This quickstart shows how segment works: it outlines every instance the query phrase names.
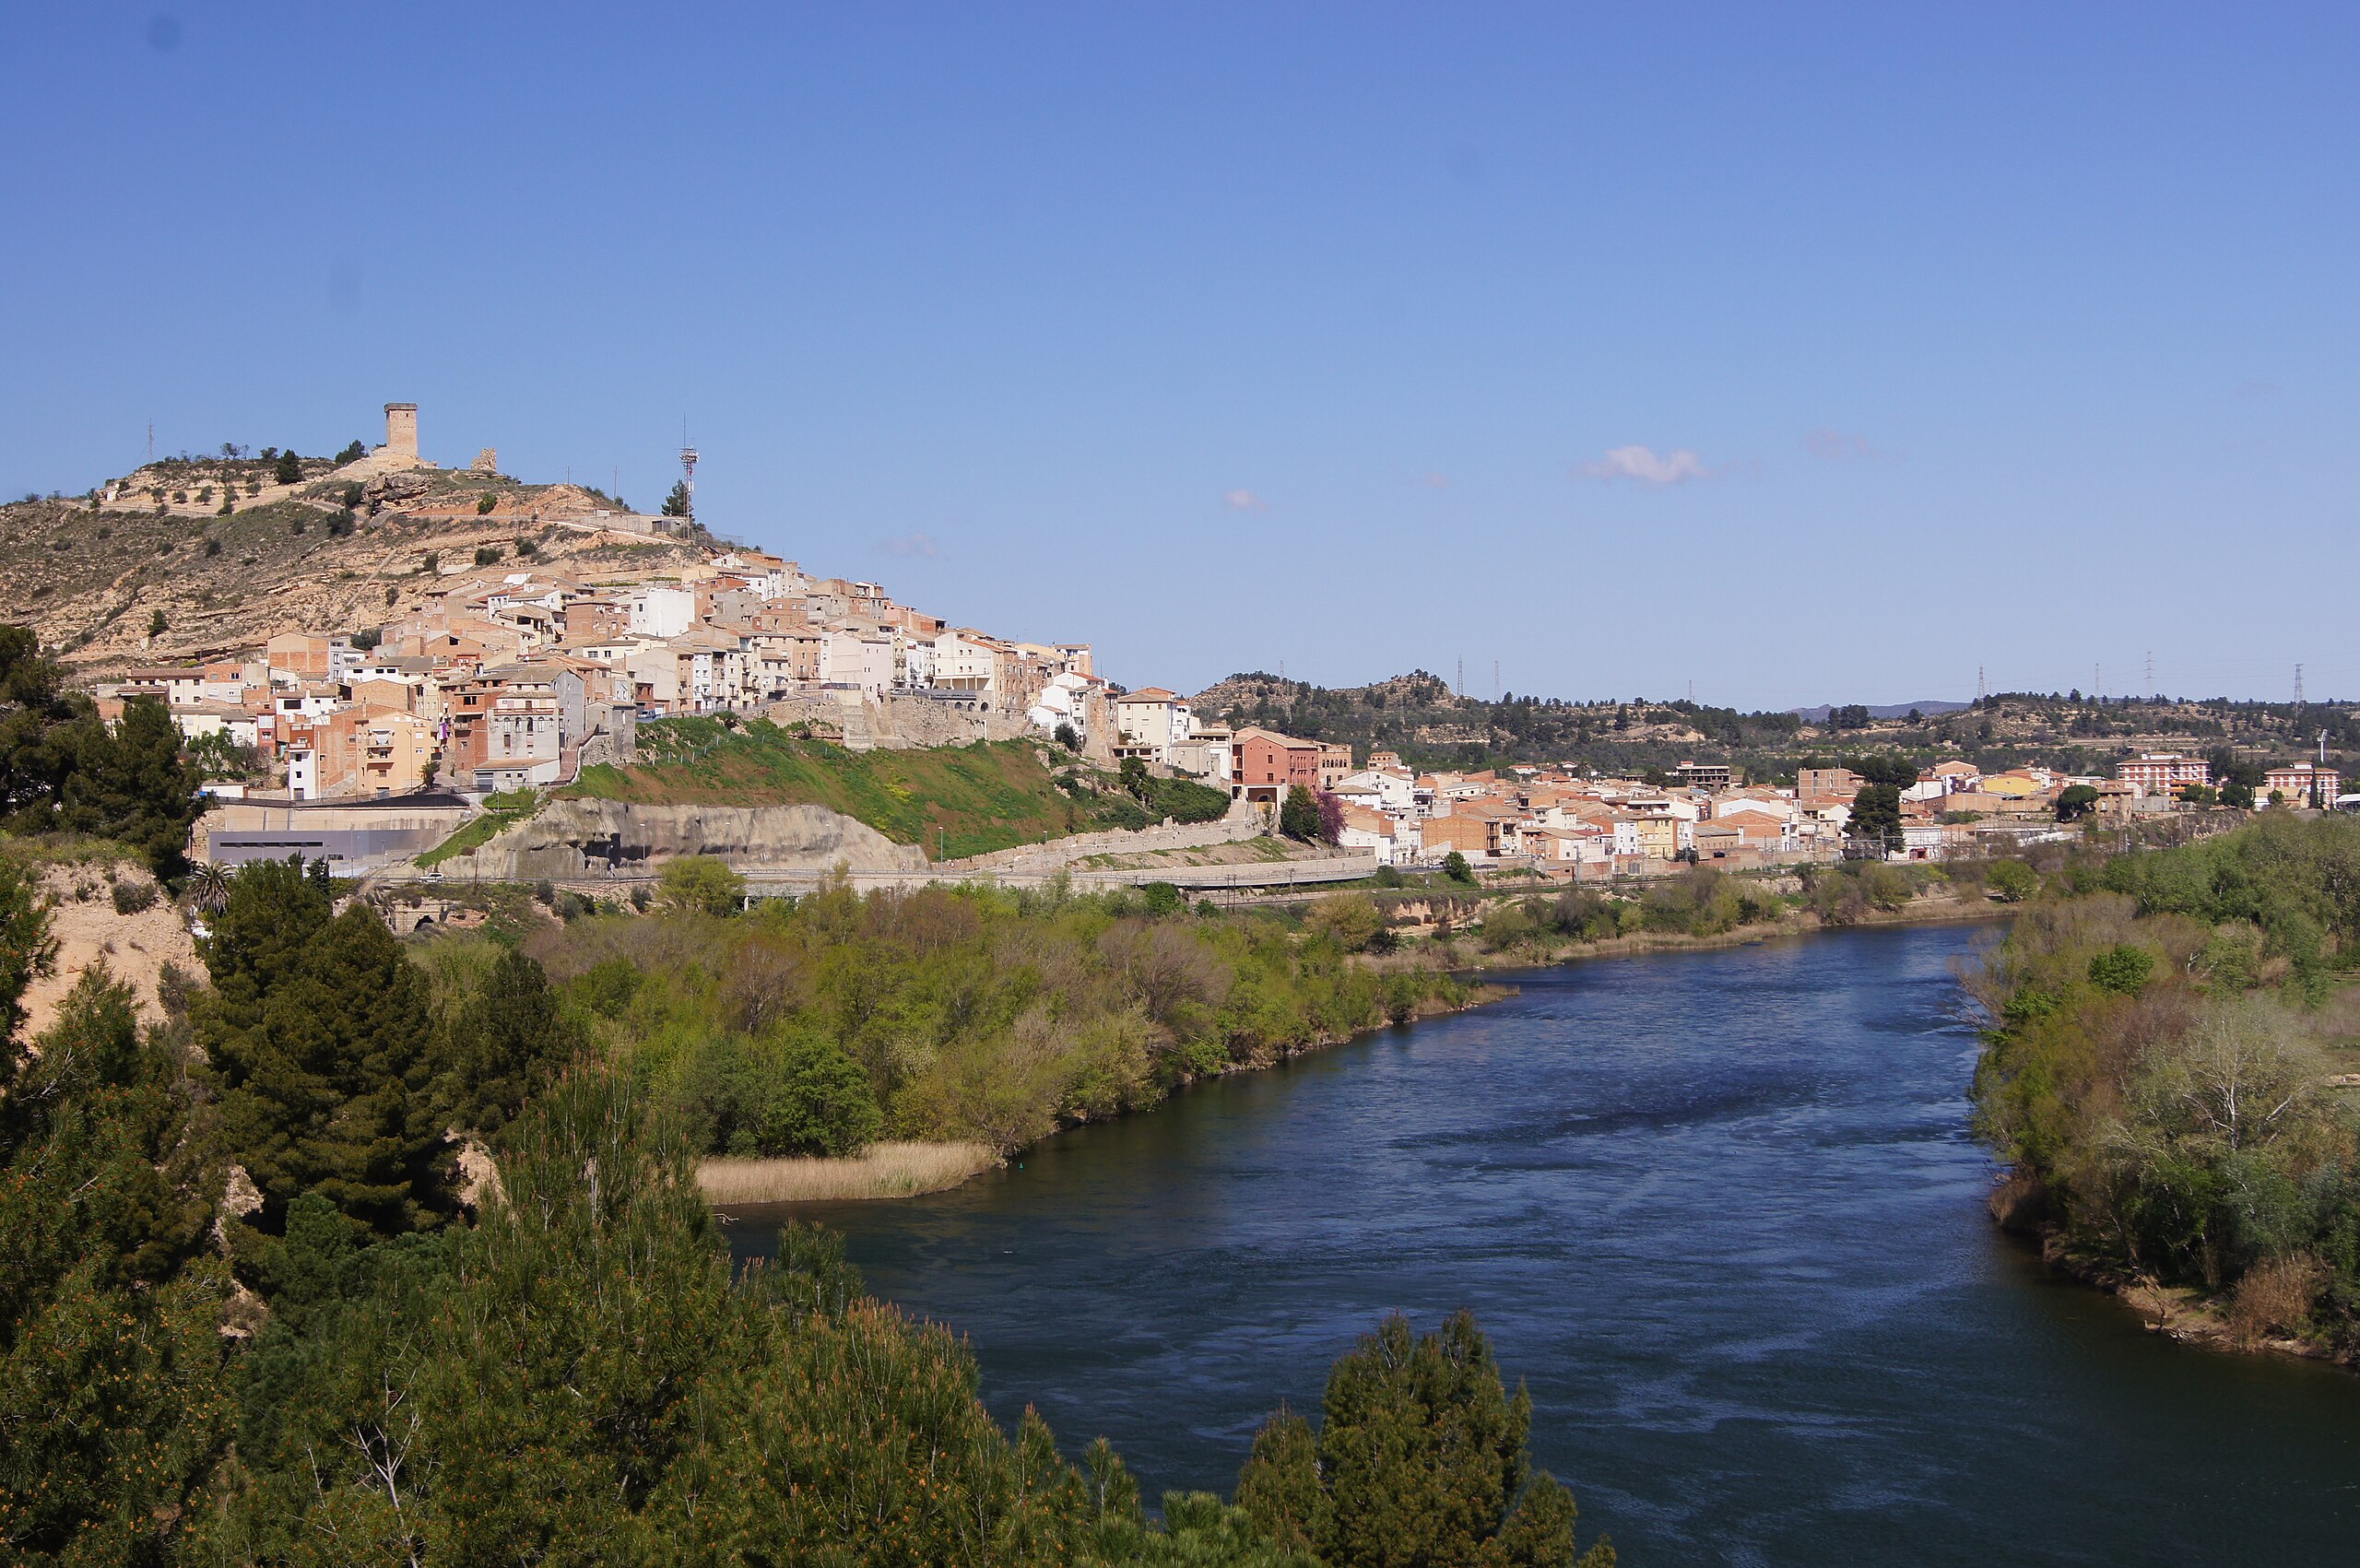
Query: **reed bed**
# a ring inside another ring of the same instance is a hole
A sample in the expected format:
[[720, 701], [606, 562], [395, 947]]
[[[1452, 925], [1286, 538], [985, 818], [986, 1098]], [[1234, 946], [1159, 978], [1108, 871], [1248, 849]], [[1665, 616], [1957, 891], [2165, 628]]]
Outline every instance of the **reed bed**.
[[707, 1200], [714, 1204], [798, 1202], [910, 1197], [947, 1189], [999, 1162], [994, 1149], [981, 1142], [882, 1142], [855, 1156], [704, 1160], [698, 1164], [698, 1182]]

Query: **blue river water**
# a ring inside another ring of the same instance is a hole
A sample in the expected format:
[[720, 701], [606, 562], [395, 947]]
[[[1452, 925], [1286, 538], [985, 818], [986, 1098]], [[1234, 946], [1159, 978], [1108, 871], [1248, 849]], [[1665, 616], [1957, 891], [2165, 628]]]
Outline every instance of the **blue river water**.
[[[1633, 1564], [2360, 1562], [2360, 1376], [2307, 1364], [2212, 1354], [2168, 1343], [2113, 1300], [2056, 1278], [1986, 1218], [1991, 1163], [1965, 1128], [1976, 1038], [1953, 975], [1981, 933], [1934, 928], [1859, 932], [1718, 951], [1611, 960], [1519, 974], [1516, 998], [1189, 1091], [1152, 1114], [1060, 1135], [1007, 1171], [927, 1198], [798, 1209], [842, 1231], [872, 1291], [971, 1337], [991, 1408], [1006, 1421], [1036, 1404], [1069, 1452], [1102, 1432], [1127, 1456], [1146, 1489], [1231, 1489], [1257, 1424], [1281, 1399], [1316, 1412], [1328, 1363], [1390, 1310], [1428, 1329], [1457, 1306], [1472, 1307], [1509, 1375], [1530, 1385], [1535, 1457], [1576, 1491], [1585, 1540], [1603, 1528]], [[730, 1227], [741, 1254], [767, 1250], [775, 1217], [748, 1209]]]

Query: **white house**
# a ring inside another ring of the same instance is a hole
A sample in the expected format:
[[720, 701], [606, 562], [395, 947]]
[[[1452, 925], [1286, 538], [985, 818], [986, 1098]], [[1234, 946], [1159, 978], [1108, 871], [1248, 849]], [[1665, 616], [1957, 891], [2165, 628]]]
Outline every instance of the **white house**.
[[651, 587], [633, 592], [627, 602], [628, 628], [631, 632], [665, 639], [679, 636], [696, 623], [695, 594], [689, 589]]
[[1166, 689], [1151, 687], [1114, 699], [1117, 752], [1139, 755], [1158, 762], [1166, 761], [1173, 747], [1188, 739], [1191, 728], [1189, 702]]

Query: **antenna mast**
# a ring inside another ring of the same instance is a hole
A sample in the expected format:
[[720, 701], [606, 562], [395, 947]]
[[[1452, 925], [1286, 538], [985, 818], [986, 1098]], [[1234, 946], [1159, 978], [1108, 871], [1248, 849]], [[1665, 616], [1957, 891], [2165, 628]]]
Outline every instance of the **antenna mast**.
[[699, 453], [689, 442], [687, 420], [683, 419], [683, 443], [679, 453], [679, 458], [683, 467], [684, 515], [692, 521], [695, 517], [694, 501], [694, 477]]

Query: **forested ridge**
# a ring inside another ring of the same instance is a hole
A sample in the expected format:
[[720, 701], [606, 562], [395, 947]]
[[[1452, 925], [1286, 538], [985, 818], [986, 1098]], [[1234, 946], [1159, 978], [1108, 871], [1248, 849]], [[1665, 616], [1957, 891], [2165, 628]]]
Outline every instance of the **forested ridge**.
[[2067, 1262], [2103, 1279], [2179, 1289], [2248, 1344], [2276, 1338], [2346, 1358], [2360, 1352], [2360, 1114], [2346, 1079], [2360, 1061], [2360, 821], [2270, 813], [2240, 830], [2192, 844], [2061, 868], [1971, 981], [1990, 1019], [1975, 1088], [1976, 1126], [2012, 1171], [1994, 1208], [2012, 1221], [2046, 1230]]

